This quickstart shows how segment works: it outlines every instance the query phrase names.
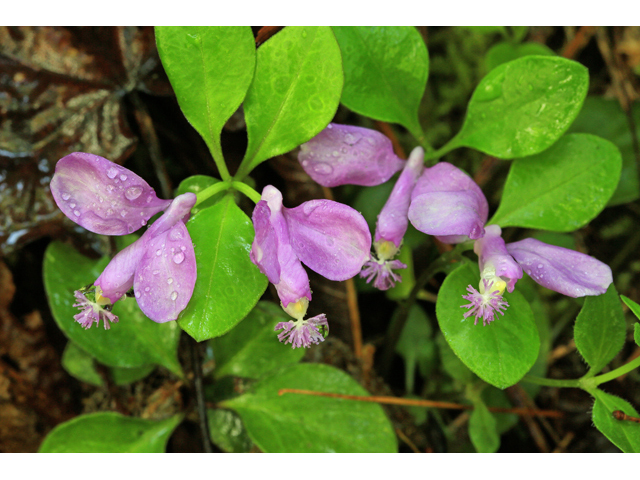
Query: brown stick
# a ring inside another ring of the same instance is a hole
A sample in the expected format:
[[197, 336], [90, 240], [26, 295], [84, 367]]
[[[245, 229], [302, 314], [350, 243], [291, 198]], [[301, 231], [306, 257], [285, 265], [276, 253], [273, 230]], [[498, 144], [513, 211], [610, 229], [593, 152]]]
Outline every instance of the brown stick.
[[388, 123], [380, 121], [376, 121], [375, 123], [379, 130], [386, 136], [391, 140], [393, 147], [394, 151], [399, 158], [403, 159], [407, 158], [406, 154], [397, 137], [393, 129]]
[[595, 34], [597, 27], [591, 26], [582, 26], [574, 37], [566, 46], [561, 54], [564, 58], [572, 59], [587, 45], [593, 35]]
[[[367, 396], [349, 395], [298, 389], [280, 389], [278, 393], [280, 395], [288, 393], [317, 396], [342, 399], [393, 405], [410, 406], [463, 410], [473, 410], [473, 406], [448, 402], [414, 399], [410, 399], [386, 396]], [[558, 411], [523, 408], [488, 407], [489, 411], [500, 413], [512, 413], [518, 415], [527, 417], [532, 416], [539, 416], [555, 418], [560, 418], [564, 416], [563, 412]]]

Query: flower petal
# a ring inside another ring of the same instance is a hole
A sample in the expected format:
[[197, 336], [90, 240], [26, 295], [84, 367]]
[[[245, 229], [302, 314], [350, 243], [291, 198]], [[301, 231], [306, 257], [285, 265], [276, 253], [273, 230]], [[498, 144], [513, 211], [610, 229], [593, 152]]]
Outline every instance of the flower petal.
[[416, 183], [424, 168], [424, 151], [421, 147], [417, 147], [412, 152], [388, 199], [378, 217], [375, 234], [375, 241], [385, 240], [393, 242], [399, 248], [408, 226], [408, 212], [411, 201], [411, 195]]
[[283, 208], [283, 213], [286, 220], [293, 248], [300, 261], [316, 272], [331, 280], [338, 281], [346, 280], [358, 274], [366, 261], [370, 259], [371, 237], [368, 226], [362, 215], [349, 206], [329, 200], [311, 200], [291, 209]]
[[508, 251], [532, 278], [542, 286], [571, 297], [579, 297], [587, 295], [599, 295], [605, 293], [608, 287], [613, 282], [611, 270], [609, 266], [590, 256], [573, 250], [547, 244], [532, 238], [527, 239], [505, 245]]
[[[278, 242], [276, 232], [271, 222], [271, 211], [266, 200], [262, 200], [257, 203], [252, 215], [252, 219], [255, 232], [255, 236], [250, 254], [251, 261], [259, 268], [262, 273], [266, 275], [272, 284], [276, 284], [280, 282], [280, 266], [277, 253], [278, 247]], [[282, 218], [283, 223], [285, 218]]]
[[86, 229], [95, 233], [107, 235], [125, 235], [139, 229], [154, 215], [167, 207], [172, 201], [159, 199], [147, 182], [133, 172], [102, 157], [88, 153], [76, 152], [64, 157], [57, 162], [55, 173], [51, 181], [51, 191], [58, 206], [67, 217]]
[[476, 183], [460, 169], [446, 162], [442, 162], [425, 170], [414, 188], [408, 216], [412, 224], [419, 230], [430, 235], [443, 236], [440, 240], [446, 243], [457, 243], [463, 239], [459, 238], [446, 238], [446, 236], [467, 236], [472, 239], [481, 238], [484, 234], [484, 225], [488, 217], [488, 203], [483, 193]]
[[176, 320], [181, 311], [185, 309], [192, 295], [197, 276], [196, 261], [193, 245], [186, 227], [183, 222], [178, 221], [174, 226], [149, 240], [146, 252], [135, 273], [134, 286], [135, 296], [139, 306], [146, 316], [159, 323]]
[[504, 279], [508, 279], [507, 284], [507, 288], [508, 292], [512, 292], [516, 283], [523, 275], [522, 269], [519, 265], [508, 252], [504, 241], [501, 236], [501, 228], [497, 225], [490, 225], [485, 227], [485, 236], [479, 239], [474, 242], [474, 251], [478, 255], [480, 271], [483, 272], [487, 269], [491, 270], [495, 270], [495, 275]]
[[328, 187], [332, 187], [347, 184], [370, 186], [378, 185], [387, 181], [392, 175], [403, 167], [404, 162], [394, 154], [392, 143], [387, 137], [376, 131], [360, 127], [336, 124], [330, 124], [315, 137], [301, 146], [298, 158], [304, 170], [319, 184]]
[[109, 263], [94, 284], [102, 289], [102, 296], [108, 298], [112, 304], [119, 300], [133, 285], [135, 272], [142, 259], [145, 254], [150, 237], [146, 233], [143, 236], [130, 245], [119, 252]]

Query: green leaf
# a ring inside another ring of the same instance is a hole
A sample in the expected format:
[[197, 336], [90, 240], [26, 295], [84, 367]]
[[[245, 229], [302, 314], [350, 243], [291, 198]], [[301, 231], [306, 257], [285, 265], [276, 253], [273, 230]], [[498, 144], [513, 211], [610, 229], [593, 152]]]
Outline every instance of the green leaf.
[[197, 265], [197, 278], [192, 299], [177, 321], [181, 327], [198, 342], [222, 335], [240, 322], [255, 305], [266, 288], [268, 280], [251, 261], [249, 255], [254, 235], [254, 231], [251, 221], [238, 207], [234, 202], [232, 196], [228, 195], [214, 205], [201, 211], [190, 219], [187, 225], [194, 247]]
[[58, 242], [52, 242], [46, 250], [43, 267], [45, 288], [52, 313], [56, 322], [66, 336], [101, 363], [113, 367], [135, 368], [155, 364], [161, 365], [182, 377], [182, 370], [177, 357], [177, 352], [180, 330], [176, 322], [156, 323], [146, 317], [141, 311], [133, 298], [125, 298], [117, 302], [113, 308], [113, 313], [119, 317], [119, 323], [113, 324], [108, 331], [101, 326], [86, 330], [73, 319], [78, 310], [73, 305], [75, 301], [73, 292], [95, 281], [109, 261], [108, 257], [93, 260], [83, 256], [71, 246]]
[[511, 293], [505, 293], [504, 298], [510, 305], [503, 316], [496, 315], [496, 320], [487, 326], [483, 326], [480, 321], [475, 326], [473, 316], [463, 320], [464, 309], [459, 308], [468, 302], [462, 298], [468, 285], [477, 286], [480, 277], [476, 267], [465, 263], [447, 276], [439, 292], [436, 307], [436, 313], [440, 327], [448, 343], [456, 354], [474, 373], [487, 382], [499, 388], [503, 389], [516, 383], [528, 372], [535, 362], [540, 348], [540, 340], [531, 309], [528, 303], [517, 290]]
[[290, 320], [289, 316], [285, 314], [280, 306], [266, 302], [259, 302], [244, 320], [223, 336], [211, 340], [210, 344], [213, 350], [216, 366], [214, 376], [218, 378], [228, 375], [249, 378], [259, 378], [264, 374], [278, 367], [299, 362], [305, 354], [305, 350], [286, 347], [278, 341], [274, 328], [277, 323]]
[[635, 323], [634, 326], [634, 340], [639, 347], [640, 345], [640, 325], [639, 323]]
[[547, 150], [535, 156], [513, 161], [506, 183], [499, 208], [491, 222], [504, 226], [515, 226], [564, 232], [572, 231], [585, 225], [601, 212], [614, 192], [619, 179], [621, 166], [621, 156], [616, 146], [607, 140], [588, 134], [568, 134]]
[[163, 453], [166, 449], [167, 442], [173, 431], [181, 421], [183, 416], [179, 414], [161, 421], [146, 420], [124, 416], [114, 412], [103, 412], [79, 416], [69, 421], [56, 426], [47, 436], [39, 449], [39, 453]]
[[219, 162], [224, 161], [220, 143], [220, 134], [225, 123], [238, 108], [244, 99], [253, 77], [256, 59], [254, 38], [250, 27], [222, 26], [199, 26], [197, 27], [156, 27], [155, 31], [158, 50], [162, 63], [174, 90], [179, 104], [186, 118], [205, 140], [214, 158]]
[[640, 304], [639, 304], [627, 297], [623, 295], [619, 295], [622, 300], [629, 308], [636, 317], [640, 320]]
[[290, 393], [279, 395], [278, 390], [286, 388], [301, 389], [351, 395], [369, 395], [353, 378], [344, 372], [328, 365], [303, 363], [290, 366], [278, 371], [256, 383], [250, 392], [222, 403], [222, 407], [234, 409], [242, 419], [249, 435], [263, 452], [354, 452], [397, 452], [397, 443], [394, 431], [381, 406], [373, 403]]
[[592, 393], [595, 397], [595, 401], [592, 412], [592, 416], [593, 422], [597, 429], [601, 432], [616, 446], [626, 453], [640, 453], [640, 424], [627, 421], [616, 420], [613, 416], [613, 411], [620, 410], [630, 416], [639, 417], [638, 412], [626, 401], [618, 397], [606, 393], [596, 388]]
[[62, 366], [68, 373], [77, 379], [95, 386], [99, 386], [104, 383], [102, 378], [96, 368], [93, 357], [84, 351], [74, 343], [69, 341], [65, 347], [61, 360]]
[[483, 401], [478, 398], [474, 402], [474, 409], [471, 411], [468, 428], [469, 436], [477, 452], [482, 453], [493, 453], [497, 451], [500, 445], [500, 437], [497, 431], [497, 425], [496, 420], [486, 406]]
[[379, 120], [401, 124], [417, 137], [422, 136], [422, 131], [418, 118], [418, 109], [425, 90], [429, 71], [429, 59], [426, 45], [415, 27], [403, 26], [381, 26], [377, 27], [359, 26], [332, 27], [342, 51], [345, 81], [341, 102], [350, 109], [362, 115]]
[[[486, 384], [481, 393], [482, 400], [484, 404], [493, 407], [506, 408], [508, 409], [513, 407], [504, 391]], [[519, 423], [520, 418], [515, 414], [511, 413], [491, 412], [491, 414], [495, 420], [497, 433], [500, 435], [506, 432]], [[520, 385], [524, 387], [524, 383]]]
[[470, 383], [475, 377], [473, 373], [460, 359], [454, 352], [449, 345], [442, 334], [438, 334], [436, 340], [443, 369], [452, 378], [458, 381], [463, 385]]
[[459, 28], [482, 34], [493, 34], [498, 33], [506, 35], [506, 28], [503, 26], [460, 26]]
[[[176, 196], [188, 192], [195, 193], [196, 195], [204, 190], [208, 187], [220, 182], [221, 181], [216, 178], [204, 175], [194, 175], [183, 180], [176, 191]], [[221, 192], [210, 197], [201, 203], [195, 206], [191, 210], [191, 217], [201, 210], [208, 207], [212, 206], [225, 196], [225, 192]]]
[[207, 415], [211, 441], [226, 452], [231, 453], [247, 453], [251, 450], [253, 443], [249, 437], [239, 416], [234, 411], [219, 409], [207, 409]]
[[622, 307], [615, 287], [612, 283], [605, 294], [597, 296], [587, 296], [580, 312], [577, 317], [574, 328], [574, 336], [576, 347], [590, 367], [590, 374], [596, 374], [614, 358], [623, 347], [626, 336], [626, 324]]
[[342, 63], [339, 48], [334, 35], [329, 27], [301, 27], [289, 26], [268, 40], [258, 51], [255, 76], [246, 97], [244, 106], [248, 137], [247, 152], [236, 177], [240, 179], [264, 160], [289, 151], [317, 135], [332, 119], [337, 109], [343, 85]]
[[434, 341], [432, 339], [433, 334], [430, 322], [424, 310], [418, 305], [414, 304], [411, 308], [405, 325], [396, 346], [396, 352], [403, 357], [405, 364], [405, 384], [407, 392], [413, 392], [416, 366], [420, 370], [421, 374], [426, 377], [429, 364], [432, 363], [436, 353]]
[[577, 62], [558, 57], [544, 56], [527, 56], [498, 66], [484, 77], [472, 95], [463, 127], [456, 137], [451, 140], [448, 149], [464, 146], [471, 147], [498, 158], [506, 159], [522, 157], [538, 153], [548, 148], [561, 137], [577, 115], [586, 95], [588, 86], [588, 70]]
[[[638, 173], [638, 167], [634, 151], [631, 133], [627, 117], [617, 100], [598, 97], [587, 97], [580, 113], [570, 128], [569, 132], [578, 132], [589, 133], [600, 136], [614, 143], [620, 150], [623, 160], [621, 177], [615, 192], [607, 205], [616, 205], [630, 202], [640, 198], [640, 181]], [[638, 136], [640, 136], [640, 104], [635, 104], [632, 109]]]
[[116, 385], [127, 385], [140, 380], [146, 377], [155, 369], [155, 365], [149, 365], [135, 368], [124, 368], [114, 367], [110, 368], [111, 377]]
[[487, 53], [485, 59], [485, 63], [487, 71], [492, 70], [498, 66], [519, 58], [531, 55], [537, 55], [548, 56], [555, 55], [555, 52], [543, 44], [532, 42], [521, 44], [515, 44], [508, 42], [502, 42], [493, 46]]

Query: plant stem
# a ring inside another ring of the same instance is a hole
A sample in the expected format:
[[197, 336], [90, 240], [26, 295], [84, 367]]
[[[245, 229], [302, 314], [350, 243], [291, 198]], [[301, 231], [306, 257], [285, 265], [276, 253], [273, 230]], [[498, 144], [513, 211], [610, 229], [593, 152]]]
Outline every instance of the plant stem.
[[223, 181], [214, 184], [206, 188], [197, 194], [197, 200], [195, 206], [201, 203], [216, 194], [222, 191], [228, 190], [231, 186], [231, 182], [227, 181]]
[[189, 337], [189, 344], [191, 352], [192, 365], [194, 376], [194, 382], [199, 423], [202, 439], [203, 446], [205, 453], [212, 453], [213, 451], [211, 443], [206, 409], [206, 405], [202, 381], [202, 369], [199, 343]]
[[638, 357], [633, 360], [622, 366], [610, 372], [594, 377], [593, 380], [596, 386], [614, 379], [623, 375], [639, 367], [640, 367], [640, 357]]
[[530, 375], [526, 375], [521, 381], [540, 385], [545, 386], [554, 387], [581, 388], [580, 379], [553, 379], [534, 376]]
[[446, 144], [439, 149], [430, 151], [426, 151], [424, 159], [427, 166], [431, 166], [435, 164], [439, 158], [443, 156], [453, 150], [459, 147], [454, 137]]
[[255, 190], [245, 183], [238, 181], [232, 181], [231, 186], [245, 195], [252, 200], [256, 205], [261, 199], [261, 195]]

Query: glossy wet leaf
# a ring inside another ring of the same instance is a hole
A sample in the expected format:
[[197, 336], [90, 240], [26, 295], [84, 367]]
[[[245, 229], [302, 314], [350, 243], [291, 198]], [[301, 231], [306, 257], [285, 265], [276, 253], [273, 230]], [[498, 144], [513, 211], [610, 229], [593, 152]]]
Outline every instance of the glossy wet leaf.
[[253, 226], [250, 219], [238, 207], [234, 202], [232, 196], [228, 195], [214, 205], [201, 211], [190, 219], [187, 226], [194, 245], [197, 267], [197, 278], [192, 299], [180, 316], [178, 322], [181, 328], [198, 341], [208, 340], [226, 333], [245, 317], [254, 306], [266, 288], [268, 280], [250, 260], [249, 255], [254, 235]]
[[[197, 194], [201, 192], [208, 187], [220, 182], [221, 181], [216, 178], [204, 175], [195, 175], [185, 179], [180, 183], [176, 192], [175, 196], [185, 193], [190, 192]], [[201, 210], [214, 204], [222, 198], [225, 194], [225, 192], [221, 192], [210, 197], [201, 203], [195, 206], [191, 210], [191, 217]]]
[[176, 94], [180, 107], [185, 116], [204, 139], [215, 159], [222, 161], [223, 157], [220, 142], [220, 134], [225, 123], [238, 108], [244, 99], [253, 77], [256, 59], [256, 52], [253, 34], [249, 26], [160, 26], [155, 29], [159, 55]]
[[597, 429], [601, 432], [613, 443], [625, 453], [640, 453], [640, 424], [632, 422], [620, 420], [616, 420], [613, 416], [613, 411], [620, 410], [629, 415], [635, 417], [640, 417], [638, 413], [627, 401], [598, 389], [595, 389], [592, 393], [596, 399], [592, 410], [592, 420]]
[[410, 311], [405, 325], [396, 346], [396, 352], [403, 357], [405, 365], [405, 385], [407, 392], [413, 392], [416, 368], [419, 370], [423, 377], [427, 376], [428, 365], [432, 362], [436, 354], [435, 348], [435, 344], [432, 338], [433, 333], [429, 319], [423, 309], [419, 305], [414, 304]]
[[304, 363], [286, 367], [262, 379], [254, 385], [251, 391], [233, 399], [223, 402], [223, 406], [233, 409], [240, 415], [249, 435], [263, 452], [397, 452], [397, 445], [394, 431], [381, 406], [373, 403], [352, 401], [332, 398], [294, 394], [277, 395], [280, 389], [291, 388], [354, 395], [369, 395], [349, 374], [328, 365]]
[[317, 135], [332, 119], [337, 109], [343, 85], [342, 63], [339, 48], [333, 33], [329, 27], [302, 27], [290, 26], [277, 33], [259, 48], [254, 79], [248, 91], [244, 106], [248, 137], [248, 146], [240, 171], [243, 176], [264, 160], [287, 152]]
[[278, 340], [274, 327], [279, 322], [291, 320], [289, 316], [283, 311], [280, 305], [267, 302], [259, 302], [253, 310], [234, 328], [222, 336], [211, 340], [210, 345], [213, 351], [216, 364], [214, 376], [218, 378], [228, 375], [256, 379], [276, 368], [289, 364], [297, 363], [305, 355], [305, 350], [301, 348], [295, 349], [283, 346]]
[[133, 298], [124, 298], [116, 303], [113, 308], [113, 313], [119, 317], [119, 322], [111, 326], [110, 330], [105, 330], [102, 325], [86, 330], [72, 318], [79, 310], [71, 305], [75, 304], [74, 291], [95, 281], [109, 261], [106, 256], [96, 261], [83, 256], [71, 246], [58, 242], [52, 242], [46, 250], [43, 268], [45, 287], [51, 311], [56, 322], [66, 336], [101, 363], [109, 366], [130, 368], [147, 366], [153, 364], [162, 365], [178, 375], [182, 375], [182, 370], [177, 358], [177, 350], [180, 330], [175, 321], [159, 324], [147, 318], [141, 311]]
[[39, 449], [39, 453], [165, 453], [167, 441], [182, 419], [182, 415], [176, 415], [161, 421], [147, 420], [126, 416], [113, 412], [101, 412], [76, 417], [70, 421], [60, 424], [49, 433]]
[[251, 450], [253, 443], [248, 435], [240, 417], [234, 411], [219, 409], [207, 409], [207, 416], [210, 435], [212, 442], [226, 452], [231, 453], [247, 453]]
[[500, 437], [497, 431], [497, 423], [495, 418], [481, 399], [474, 400], [474, 408], [470, 414], [468, 429], [469, 436], [477, 452], [482, 453], [493, 453], [497, 451], [500, 445]]
[[498, 158], [509, 159], [532, 155], [545, 150], [561, 137], [578, 114], [587, 92], [588, 84], [588, 70], [577, 62], [557, 57], [545, 56], [527, 56], [498, 66], [485, 76], [473, 93], [462, 129], [451, 142], [451, 146], [468, 146]]
[[401, 124], [415, 135], [419, 135], [421, 129], [418, 118], [418, 109], [425, 90], [429, 71], [429, 59], [425, 43], [415, 27], [405, 26], [342, 26], [332, 27], [338, 41], [342, 53], [345, 81], [341, 102], [350, 109], [360, 114], [379, 120]]
[[509, 42], [502, 42], [493, 46], [487, 53], [485, 57], [485, 63], [487, 71], [493, 70], [495, 67], [519, 58], [530, 55], [555, 55], [555, 52], [545, 45], [540, 43], [531, 42], [520, 44], [516, 44]]
[[102, 378], [96, 368], [94, 358], [88, 354], [72, 342], [68, 342], [63, 353], [61, 362], [63, 367], [69, 374], [82, 381], [98, 387], [104, 383]]
[[[638, 171], [638, 165], [633, 146], [631, 132], [627, 116], [616, 99], [609, 99], [598, 97], [587, 97], [580, 113], [568, 131], [594, 134], [613, 142], [620, 150], [622, 157], [622, 169], [619, 182], [615, 191], [608, 204], [616, 205], [633, 201], [640, 197], [640, 181]], [[636, 103], [632, 107], [633, 115], [637, 131], [636, 135], [640, 136], [640, 105]]]
[[594, 296], [587, 296], [580, 312], [577, 317], [574, 328], [574, 337], [577, 349], [588, 364], [592, 373], [596, 374], [616, 356], [623, 347], [626, 336], [626, 323], [618, 295], [615, 287], [612, 283], [605, 294]]
[[446, 277], [439, 292], [436, 307], [436, 313], [440, 327], [448, 343], [456, 354], [474, 373], [487, 382], [499, 388], [503, 389], [516, 383], [529, 371], [536, 361], [540, 346], [540, 340], [531, 309], [527, 302], [517, 290], [511, 293], [506, 293], [504, 297], [509, 304], [504, 316], [496, 315], [496, 320], [487, 326], [481, 325], [481, 319], [475, 326], [473, 317], [462, 318], [466, 310], [459, 307], [469, 302], [462, 298], [468, 285], [477, 286], [480, 274], [475, 266], [463, 265]]
[[515, 160], [512, 164], [505, 186], [500, 206], [490, 223], [496, 223], [502, 226], [516, 226], [565, 232], [575, 230], [585, 225], [601, 212], [611, 197], [620, 178], [621, 156], [616, 146], [607, 140], [588, 134], [568, 134], [544, 152], [531, 157]]

